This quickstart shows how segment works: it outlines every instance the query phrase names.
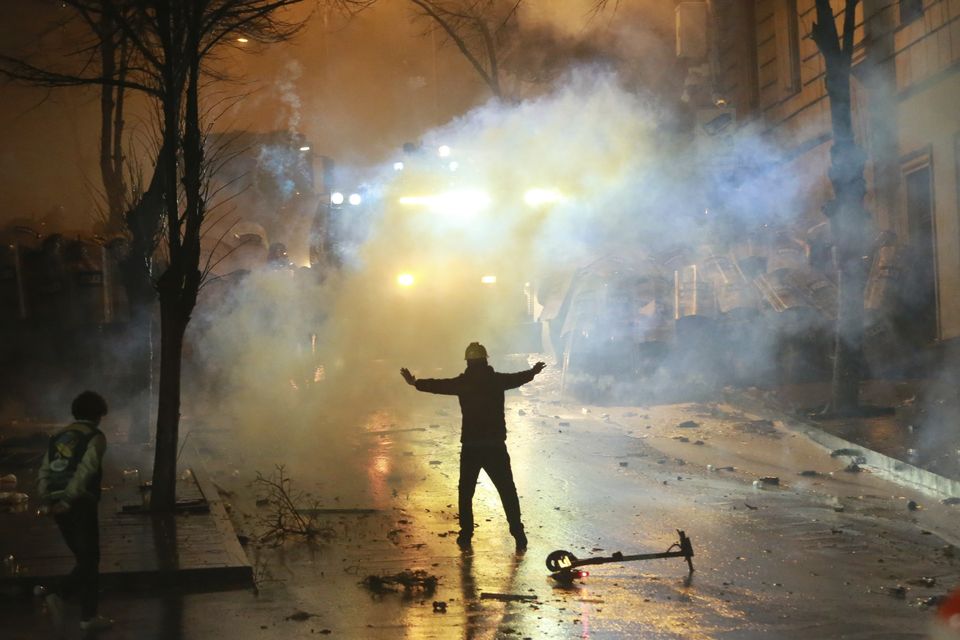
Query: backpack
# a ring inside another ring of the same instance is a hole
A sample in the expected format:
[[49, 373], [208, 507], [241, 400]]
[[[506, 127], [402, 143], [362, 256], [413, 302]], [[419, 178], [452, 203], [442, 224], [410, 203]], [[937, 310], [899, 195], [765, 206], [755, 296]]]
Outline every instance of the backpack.
[[86, 452], [90, 442], [95, 436], [101, 433], [97, 428], [91, 428], [88, 434], [77, 428], [69, 427], [51, 437], [48, 449], [48, 457], [50, 473], [48, 479], [48, 488], [51, 492], [65, 490]]

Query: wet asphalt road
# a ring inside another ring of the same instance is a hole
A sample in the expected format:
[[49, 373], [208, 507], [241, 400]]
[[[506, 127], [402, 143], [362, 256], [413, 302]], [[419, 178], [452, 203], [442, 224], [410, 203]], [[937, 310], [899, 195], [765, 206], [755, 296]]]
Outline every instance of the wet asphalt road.
[[[259, 581], [259, 593], [104, 594], [102, 609], [118, 620], [118, 628], [105, 637], [144, 638], [430, 638], [923, 638], [931, 614], [920, 602], [960, 584], [960, 568], [943, 538], [957, 530], [955, 511], [863, 473], [843, 473], [845, 463], [789, 432], [715, 404], [604, 408], [552, 401], [547, 380], [508, 398], [509, 445], [530, 542], [526, 555], [515, 555], [495, 490], [483, 474], [475, 499], [476, 532], [473, 553], [461, 554], [455, 545], [458, 413], [455, 400], [421, 394], [412, 415], [379, 413], [352, 427], [336, 446], [265, 437], [258, 448], [237, 450], [221, 429], [199, 430], [192, 436], [211, 474], [231, 497], [238, 533], [253, 536], [263, 530], [269, 507], [255, 503], [262, 493], [251, 481], [268, 459], [285, 462], [290, 477], [322, 507], [376, 509], [371, 513], [340, 513], [319, 518], [331, 537], [314, 545], [292, 540], [279, 547], [248, 547]], [[681, 558], [594, 566], [589, 577], [569, 588], [558, 588], [548, 576], [543, 559], [553, 549], [566, 549], [580, 556], [660, 552], [676, 541], [675, 529], [684, 529], [693, 540], [696, 572], [690, 577]], [[439, 579], [435, 592], [371, 592], [359, 583], [368, 575], [388, 575], [406, 569], [422, 569]], [[46, 623], [39, 605], [2, 606], [13, 638], [47, 637]], [[765, 475], [780, 477], [779, 487], [754, 488], [753, 480]], [[918, 512], [906, 509], [911, 498], [923, 506]], [[446, 613], [434, 611], [434, 601], [446, 602]], [[936, 578], [932, 587], [920, 585], [921, 577]], [[524, 597], [505, 602], [488, 594]], [[815, 470], [820, 476], [799, 476], [800, 470]], [[689, 419], [699, 426], [677, 427]]]

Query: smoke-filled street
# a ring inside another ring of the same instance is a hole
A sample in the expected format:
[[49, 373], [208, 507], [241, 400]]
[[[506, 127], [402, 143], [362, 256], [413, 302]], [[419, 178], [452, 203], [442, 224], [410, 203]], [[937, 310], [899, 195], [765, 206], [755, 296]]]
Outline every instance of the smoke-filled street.
[[[453, 400], [423, 396], [409, 415], [380, 414], [363, 423], [342, 423], [338, 450], [311, 447], [287, 473], [296, 488], [314, 494], [324, 535], [313, 543], [248, 546], [256, 568], [258, 593], [106, 595], [103, 604], [121, 618], [118, 637], [171, 638], [299, 638], [321, 633], [354, 638], [698, 638], [923, 637], [929, 618], [924, 602], [958, 579], [949, 509], [865, 472], [844, 472], [847, 462], [776, 423], [715, 403], [627, 407], [586, 406], [556, 401], [557, 375], [548, 373], [507, 400], [508, 442], [530, 543], [526, 554], [516, 555], [495, 491], [484, 476], [475, 496], [476, 533], [472, 552], [461, 553], [455, 542], [458, 414]], [[226, 425], [195, 425], [191, 436], [209, 473], [230, 504], [239, 535], [254, 537], [273, 510], [248, 469], [284, 451], [238, 451]], [[689, 575], [683, 557], [590, 566], [588, 576], [565, 588], [550, 578], [543, 559], [554, 549], [565, 549], [580, 557], [663, 552], [677, 540], [676, 528], [692, 538], [694, 573]], [[47, 628], [42, 611], [28, 608], [3, 613], [24, 639]], [[369, 576], [388, 576], [421, 569], [436, 580], [435, 587], [363, 584]], [[759, 483], [763, 477], [778, 477], [779, 485]]]
[[960, 638], [960, 397], [960, 2], [945, 0], [41, 0], [0, 3], [0, 636], [16, 638], [408, 638]]

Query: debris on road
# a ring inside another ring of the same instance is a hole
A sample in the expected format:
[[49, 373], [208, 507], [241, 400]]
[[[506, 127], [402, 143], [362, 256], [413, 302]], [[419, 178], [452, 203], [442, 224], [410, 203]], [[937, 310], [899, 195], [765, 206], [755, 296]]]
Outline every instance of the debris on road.
[[776, 430], [774, 422], [766, 419], [760, 419], [737, 423], [734, 428], [738, 431], [758, 435], [769, 437], [778, 438], [782, 437], [782, 434]]
[[907, 503], [907, 509], [910, 511], [915, 511], [919, 509], [920, 507], [917, 502], [913, 500], [909, 500]]
[[830, 455], [832, 457], [839, 457], [844, 456], [859, 457], [863, 455], [863, 453], [861, 450], [849, 448], [839, 448], [832, 451]]
[[861, 466], [856, 462], [852, 462], [845, 467], [844, 467], [843, 471], [849, 473], [859, 473], [863, 470]]
[[901, 585], [898, 585], [894, 587], [882, 587], [881, 589], [885, 591], [892, 597], [899, 599], [905, 599], [907, 591], [907, 588]]
[[673, 436], [673, 439], [677, 440], [680, 442], [685, 443], [689, 443], [690, 441], [688, 437], [684, 436]]
[[734, 466], [726, 465], [728, 466], [715, 466], [711, 464], [707, 464], [706, 468], [708, 472], [728, 471], [732, 472], [736, 470]]
[[941, 500], [941, 503], [945, 505], [955, 505], [960, 504], [960, 498], [956, 497], [950, 497]]
[[764, 476], [754, 481], [754, 486], [761, 486], [765, 485], [772, 486], [780, 486], [780, 481], [779, 477], [773, 476]]
[[285, 620], [292, 621], [302, 622], [307, 620], [312, 617], [316, 617], [316, 614], [312, 614], [301, 610], [297, 610], [291, 615], [286, 617]]
[[702, 425], [692, 420], [688, 420], [678, 424], [676, 428], [698, 428]]
[[444, 601], [433, 601], [432, 605], [434, 613], [447, 613], [447, 603]]
[[534, 594], [513, 594], [489, 592], [482, 592], [480, 596], [483, 599], [489, 599], [508, 602], [515, 601], [533, 601], [537, 600], [537, 596]]
[[928, 577], [924, 576], [916, 579], [908, 580], [907, 584], [914, 586], [921, 586], [929, 588], [936, 586], [937, 581], [935, 577]]
[[805, 477], [816, 477], [822, 475], [820, 472], [813, 470], [803, 470], [799, 472], [798, 471], [798, 475]]
[[394, 574], [380, 575], [370, 574], [360, 583], [371, 591], [379, 594], [399, 591], [401, 587], [405, 592], [420, 591], [429, 594], [436, 590], [439, 578], [421, 569], [413, 570], [407, 569]]

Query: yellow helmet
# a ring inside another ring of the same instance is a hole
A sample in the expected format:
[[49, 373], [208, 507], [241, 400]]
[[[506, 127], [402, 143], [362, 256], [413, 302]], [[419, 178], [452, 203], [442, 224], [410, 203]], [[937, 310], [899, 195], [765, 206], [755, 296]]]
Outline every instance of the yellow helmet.
[[483, 345], [477, 342], [472, 342], [467, 347], [465, 353], [465, 360], [483, 359], [487, 359], [488, 357], [487, 351]]

